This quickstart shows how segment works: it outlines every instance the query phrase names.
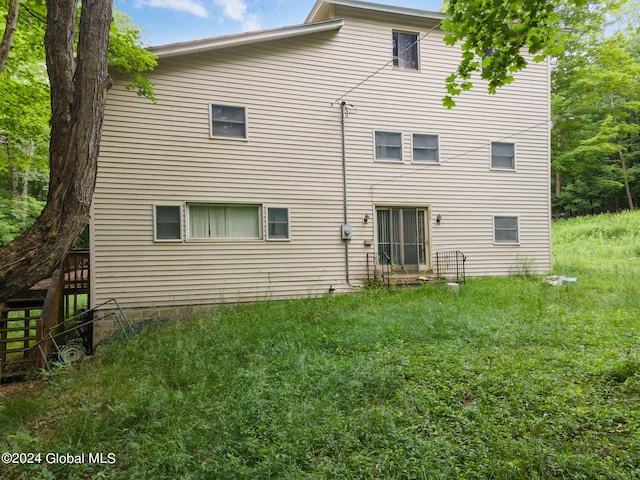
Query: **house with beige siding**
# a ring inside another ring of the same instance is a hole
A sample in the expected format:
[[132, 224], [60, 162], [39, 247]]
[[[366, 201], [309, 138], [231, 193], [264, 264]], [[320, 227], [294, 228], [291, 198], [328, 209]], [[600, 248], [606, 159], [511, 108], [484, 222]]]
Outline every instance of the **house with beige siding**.
[[318, 0], [304, 24], [155, 47], [159, 67], [147, 76], [155, 84], [155, 105], [127, 90], [125, 81], [116, 78], [108, 97], [91, 225], [92, 301], [96, 304], [114, 297], [132, 318], [164, 315], [197, 306], [344, 292], [358, 289], [375, 272], [418, 276], [433, 270], [437, 251], [460, 250], [466, 257], [466, 275], [504, 275], [523, 264], [542, 273], [550, 269], [549, 122], [549, 63], [532, 63], [496, 95], [486, 94], [486, 82], [476, 78], [473, 89], [460, 96], [454, 109], [442, 107], [445, 79], [459, 63], [459, 48], [444, 45], [441, 13], [349, 0]]

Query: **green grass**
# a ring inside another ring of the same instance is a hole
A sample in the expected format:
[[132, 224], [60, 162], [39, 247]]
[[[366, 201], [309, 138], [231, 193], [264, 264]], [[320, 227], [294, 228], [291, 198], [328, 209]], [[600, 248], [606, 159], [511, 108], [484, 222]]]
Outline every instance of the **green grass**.
[[57, 371], [39, 393], [12, 395], [0, 408], [0, 450], [9, 452], [116, 453], [115, 465], [72, 465], [46, 464], [4, 467], [3, 478], [278, 479], [631, 479], [640, 477], [640, 439], [639, 270], [640, 214], [626, 214], [572, 220], [554, 225], [556, 273], [577, 276], [579, 282], [555, 287], [529, 276], [469, 280], [456, 295], [437, 285], [389, 292], [378, 288], [350, 295], [222, 308], [201, 317], [148, 328], [128, 340], [110, 344], [75, 369]]

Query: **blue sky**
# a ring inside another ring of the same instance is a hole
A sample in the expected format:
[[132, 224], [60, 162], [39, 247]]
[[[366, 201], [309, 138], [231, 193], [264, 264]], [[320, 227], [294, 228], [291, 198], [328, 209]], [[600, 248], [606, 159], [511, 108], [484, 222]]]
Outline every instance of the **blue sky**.
[[[315, 4], [315, 0], [115, 0], [114, 4], [116, 9], [129, 15], [142, 30], [144, 45], [160, 45], [170, 43], [187, 41], [247, 31], [272, 28], [303, 23], [308, 14]], [[369, 0], [370, 2], [435, 11], [440, 11], [442, 0]]]

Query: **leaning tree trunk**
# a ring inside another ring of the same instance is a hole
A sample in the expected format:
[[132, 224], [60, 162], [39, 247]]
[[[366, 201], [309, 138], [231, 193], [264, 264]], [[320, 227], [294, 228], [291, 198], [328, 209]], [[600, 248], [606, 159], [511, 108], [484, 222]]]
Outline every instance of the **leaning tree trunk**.
[[10, 0], [8, 7], [8, 11], [6, 16], [5, 29], [2, 39], [0, 42], [0, 72], [3, 70], [10, 52], [13, 46], [13, 38], [17, 23], [19, 11], [19, 0]]
[[88, 223], [97, 170], [97, 160], [107, 91], [111, 84], [107, 68], [107, 53], [109, 29], [112, 17], [112, 0], [83, 0], [77, 48], [74, 53], [76, 33], [77, 0], [47, 0], [47, 25], [45, 44], [51, 95], [50, 177], [47, 204], [33, 226], [16, 239], [0, 249], [0, 301], [26, 289], [51, 274], [73, 245], [74, 241]]

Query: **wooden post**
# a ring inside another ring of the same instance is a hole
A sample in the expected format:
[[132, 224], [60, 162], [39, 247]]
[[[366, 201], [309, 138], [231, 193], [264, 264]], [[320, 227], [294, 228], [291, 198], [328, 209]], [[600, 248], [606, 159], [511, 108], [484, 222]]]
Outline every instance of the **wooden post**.
[[[61, 318], [60, 309], [62, 308], [64, 279], [60, 281], [62, 268], [59, 266], [54, 272], [51, 279], [51, 283], [48, 289], [41, 315], [40, 328], [38, 329], [37, 340], [39, 342], [46, 338], [51, 328], [59, 323]], [[41, 346], [43, 354], [46, 358], [49, 355], [51, 347], [50, 342], [44, 341]], [[44, 366], [44, 359], [40, 357], [37, 360], [39, 369]]]

